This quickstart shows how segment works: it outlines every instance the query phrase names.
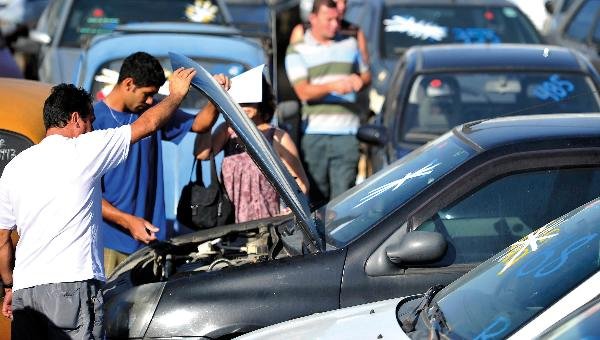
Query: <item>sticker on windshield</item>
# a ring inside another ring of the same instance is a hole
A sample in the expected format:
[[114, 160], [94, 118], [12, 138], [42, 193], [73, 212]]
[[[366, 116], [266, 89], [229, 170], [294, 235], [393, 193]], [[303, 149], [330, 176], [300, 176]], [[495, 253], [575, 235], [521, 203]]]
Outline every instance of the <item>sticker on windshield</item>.
[[435, 168], [442, 163], [433, 164], [433, 162], [414, 172], [410, 172], [403, 176], [403, 178], [393, 181], [382, 186], [374, 189], [370, 191], [366, 196], [360, 199], [361, 202], [354, 207], [355, 208], [359, 207], [365, 203], [369, 201], [390, 190], [394, 191], [400, 187], [408, 180], [425, 176], [431, 174]]
[[429, 22], [422, 20], [417, 21], [414, 17], [410, 16], [407, 17], [395, 15], [390, 19], [383, 20], [383, 24], [386, 32], [395, 32], [404, 33], [413, 38], [423, 40], [441, 41], [446, 38], [448, 29], [431, 22]]
[[86, 18], [84, 23], [78, 30], [79, 33], [83, 35], [87, 34], [92, 35], [106, 34], [113, 32], [120, 23], [120, 19], [118, 18], [105, 17], [105, 13], [103, 9], [95, 8], [92, 12], [90, 17]]
[[193, 4], [187, 5], [185, 12], [186, 17], [192, 22], [203, 23], [209, 23], [214, 21], [219, 8], [210, 1], [206, 0], [196, 0]]
[[468, 44], [473, 43], [500, 43], [502, 42], [500, 38], [494, 30], [486, 28], [452, 28], [452, 32], [454, 37], [454, 41]]
[[552, 74], [548, 80], [539, 85], [534, 88], [533, 93], [538, 99], [543, 100], [553, 100], [557, 102], [567, 97], [570, 92], [573, 92], [574, 88], [575, 87], [573, 83], [567, 80], [561, 80], [559, 74]]
[[511, 245], [507, 250], [505, 254], [501, 255], [497, 258], [497, 262], [504, 263], [504, 267], [499, 271], [497, 275], [502, 275], [507, 270], [517, 263], [529, 254], [538, 250], [540, 245], [546, 242], [559, 234], [558, 224], [562, 223], [562, 219], [558, 219], [553, 222], [531, 233], [517, 242]]

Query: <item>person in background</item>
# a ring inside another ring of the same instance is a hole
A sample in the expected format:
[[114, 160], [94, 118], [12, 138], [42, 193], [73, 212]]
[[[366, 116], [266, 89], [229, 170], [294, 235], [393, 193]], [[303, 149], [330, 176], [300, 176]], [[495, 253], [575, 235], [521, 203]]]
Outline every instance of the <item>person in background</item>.
[[359, 157], [359, 144], [355, 135], [360, 124], [360, 115], [361, 109], [357, 102], [356, 93], [370, 82], [370, 71], [360, 54], [356, 37], [339, 32], [339, 15], [336, 2], [332, 0], [315, 0], [310, 19], [310, 28], [306, 31], [302, 40], [288, 47], [285, 60], [286, 72], [298, 97], [302, 102], [302, 115], [306, 125], [301, 143], [301, 147], [311, 183], [311, 192], [310, 199], [316, 207], [347, 190], [355, 184]]
[[[234, 205], [236, 223], [279, 215], [282, 213], [279, 196], [277, 192], [255, 164], [235, 133], [225, 122], [217, 127], [213, 133], [202, 134], [197, 136], [195, 148], [196, 159], [205, 160], [210, 158], [210, 153], [216, 154], [222, 150], [224, 151], [224, 157], [221, 168], [222, 181], [229, 197]], [[270, 123], [275, 111], [275, 103], [272, 89], [263, 73], [261, 83], [255, 85], [262, 88], [262, 94], [253, 102], [239, 103], [244, 111], [271, 144], [292, 176], [294, 177], [302, 192], [306, 194], [309, 186], [307, 178], [298, 155], [298, 150], [287, 132], [275, 127]]]
[[[151, 241], [167, 239], [168, 235], [165, 211], [162, 154], [161, 143], [164, 139], [178, 144], [189, 131], [200, 132], [207, 132], [218, 118], [218, 110], [210, 103], [194, 116], [177, 109], [167, 124], [149, 137], [132, 146], [128, 160], [105, 175], [103, 179], [102, 232], [105, 244], [104, 262], [107, 275], [111, 274], [115, 267], [129, 255]], [[117, 84], [104, 100], [95, 104], [96, 120], [93, 128], [100, 129], [112, 128], [134, 123], [142, 113], [156, 104], [154, 97], [165, 81], [164, 71], [158, 60], [145, 52], [136, 52], [126, 58], [121, 67]], [[229, 79], [220, 74], [213, 77], [228, 90]]]
[[[335, 0], [339, 15], [340, 33], [353, 36], [357, 39], [360, 52], [365, 64], [369, 65], [370, 61], [367, 42], [364, 32], [357, 26], [343, 19], [346, 9], [346, 0]], [[310, 14], [301, 15], [306, 18], [304, 22], [296, 25], [292, 30], [290, 35], [289, 44], [294, 44], [303, 39], [305, 31], [309, 28], [308, 18]], [[313, 0], [304, 0], [301, 4], [301, 12], [305, 8], [310, 12], [314, 2]]]
[[[165, 124], [187, 93], [192, 79], [195, 74], [195, 69], [178, 69], [172, 75], [170, 85], [170, 95], [160, 103], [145, 112], [135, 122], [112, 129], [93, 131], [92, 124], [95, 118], [90, 95], [84, 90], [71, 85], [61, 84], [54, 87], [44, 105], [43, 114], [46, 136], [40, 143], [25, 150], [10, 161], [0, 177], [0, 275], [5, 291], [2, 312], [4, 316], [12, 319], [11, 330], [13, 339], [104, 339], [102, 284], [105, 278], [102, 262], [101, 214], [102, 206], [101, 177], [131, 156], [131, 147], [156, 131]], [[15, 254], [10, 234], [15, 228], [20, 236]]]

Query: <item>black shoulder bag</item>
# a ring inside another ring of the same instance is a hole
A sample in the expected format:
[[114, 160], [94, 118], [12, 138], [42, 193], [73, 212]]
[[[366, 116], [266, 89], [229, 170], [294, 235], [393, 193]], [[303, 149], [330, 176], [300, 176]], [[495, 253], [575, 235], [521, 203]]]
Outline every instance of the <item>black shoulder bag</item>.
[[193, 169], [195, 166], [197, 177], [195, 183], [191, 179], [191, 174], [189, 183], [184, 186], [177, 208], [177, 220], [190, 228], [196, 230], [205, 229], [228, 224], [234, 222], [234, 209], [233, 204], [230, 200], [225, 189], [219, 180], [217, 175], [215, 161], [212, 152], [210, 155], [211, 181], [209, 186], [205, 186], [202, 179], [202, 166], [194, 161]]

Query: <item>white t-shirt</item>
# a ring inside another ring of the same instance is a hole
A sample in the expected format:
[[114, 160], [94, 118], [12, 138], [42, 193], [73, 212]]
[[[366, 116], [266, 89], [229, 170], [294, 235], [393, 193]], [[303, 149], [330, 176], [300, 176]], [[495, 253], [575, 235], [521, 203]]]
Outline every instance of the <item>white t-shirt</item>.
[[58, 135], [47, 136], [42, 142], [23, 151], [6, 166], [0, 180], [0, 229], [17, 229], [20, 239], [17, 245], [13, 275], [14, 290], [50, 283], [82, 281], [94, 278], [104, 281], [102, 242], [99, 228], [101, 221], [101, 176], [127, 158], [131, 137], [130, 124], [115, 129], [99, 130], [83, 134], [76, 138], [68, 138]]

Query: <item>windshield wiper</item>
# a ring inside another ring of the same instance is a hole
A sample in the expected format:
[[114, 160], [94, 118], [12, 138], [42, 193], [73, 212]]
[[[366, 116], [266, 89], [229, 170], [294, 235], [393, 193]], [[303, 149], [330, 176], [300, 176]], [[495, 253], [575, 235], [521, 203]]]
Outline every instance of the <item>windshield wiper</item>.
[[427, 316], [429, 320], [431, 325], [429, 335], [429, 339], [439, 339], [441, 334], [446, 334], [445, 330], [449, 330], [446, 320], [442, 311], [437, 302], [430, 303], [430, 307], [427, 311]]
[[431, 287], [427, 290], [418, 306], [405, 318], [401, 320], [401, 326], [402, 330], [406, 333], [411, 332], [415, 330], [415, 326], [419, 315], [425, 308], [429, 306], [430, 303], [433, 298], [444, 286], [442, 285], [436, 285]]

